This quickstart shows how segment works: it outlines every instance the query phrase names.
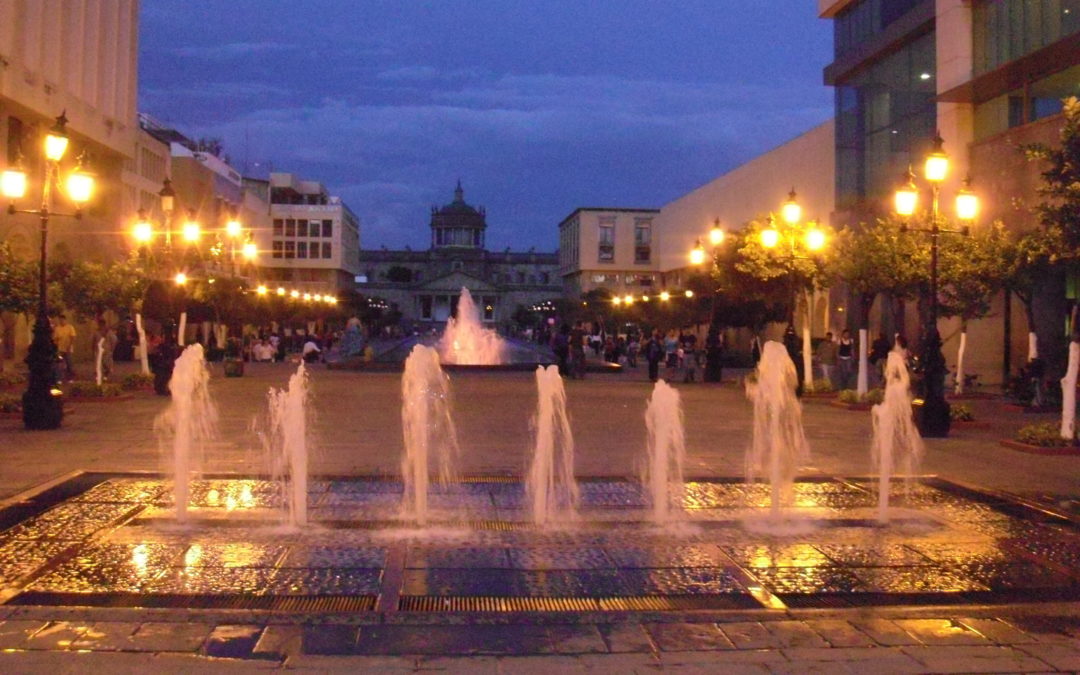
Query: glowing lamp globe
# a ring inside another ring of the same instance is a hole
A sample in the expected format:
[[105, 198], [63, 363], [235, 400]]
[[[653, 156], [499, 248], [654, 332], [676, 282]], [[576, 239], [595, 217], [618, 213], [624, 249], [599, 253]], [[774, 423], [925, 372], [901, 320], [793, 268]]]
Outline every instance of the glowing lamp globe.
[[666, 291], [662, 291], [659, 296], [660, 300], [663, 301], [668, 301], [670, 298], [670, 293]]
[[253, 242], [249, 241], [244, 244], [242, 251], [244, 257], [249, 260], [254, 260], [257, 256], [257, 245]]
[[760, 234], [760, 240], [763, 247], [770, 249], [774, 248], [778, 245], [780, 237], [779, 231], [772, 227], [762, 230]]
[[282, 287], [278, 287], [276, 290], [276, 294], [279, 296], [283, 296], [286, 294], [286, 290]]
[[916, 209], [918, 201], [918, 193], [914, 186], [905, 186], [900, 188], [896, 191], [894, 205], [896, 213], [902, 216], [909, 216], [913, 215]]
[[92, 175], [81, 168], [77, 168], [68, 178], [67, 183], [67, 189], [69, 198], [78, 205], [84, 204], [90, 200], [92, 196], [94, 188], [94, 179]]
[[0, 175], [0, 190], [5, 198], [12, 200], [20, 199], [24, 196], [27, 189], [27, 176], [25, 172], [19, 169], [11, 168], [3, 171]]
[[817, 227], [812, 227], [805, 233], [805, 244], [807, 249], [814, 252], [822, 250], [825, 246], [826, 242], [826, 237], [825, 232]]
[[188, 280], [187, 274], [180, 272], [175, 275], [174, 280], [177, 286], [181, 286], [185, 285]]
[[933, 149], [926, 159], [924, 169], [924, 175], [927, 181], [938, 183], [945, 180], [949, 167], [949, 162], [948, 157], [943, 148], [943, 141], [939, 132], [933, 140]]
[[266, 286], [264, 285], [259, 285], [256, 290], [257, 294], [260, 296], [264, 296], [267, 294], [268, 290]]
[[65, 135], [54, 131], [47, 134], [44, 143], [44, 150], [47, 159], [54, 162], [60, 161], [66, 152], [69, 142], [69, 138]]
[[149, 243], [153, 237], [153, 229], [151, 224], [144, 219], [141, 219], [133, 225], [132, 235], [134, 239], [141, 244]]
[[720, 226], [718, 220], [715, 225], [710, 229], [709, 238], [711, 245], [718, 246], [724, 242], [726, 235], [725, 231]]
[[185, 241], [192, 243], [197, 242], [201, 235], [201, 230], [199, 224], [193, 221], [189, 221], [183, 225], [182, 234]]
[[290, 294], [290, 298], [296, 299], [300, 297], [300, 293], [296, 290], [292, 290]]
[[690, 262], [694, 265], [700, 265], [705, 261], [706, 253], [699, 240], [690, 253]]
[[693, 291], [689, 289], [685, 291], [685, 297], [689, 298], [693, 298], [694, 297], [694, 293]]
[[798, 223], [802, 217], [802, 209], [796, 199], [796, 194], [793, 189], [789, 194], [789, 199], [781, 206], [781, 215], [785, 222], [792, 224]]
[[633, 304], [634, 300], [634, 296], [627, 294], [623, 299], [624, 303], [628, 305], [629, 305]]
[[962, 220], [973, 220], [978, 216], [979, 204], [977, 196], [965, 187], [958, 194], [956, 198], [956, 205], [957, 217]]

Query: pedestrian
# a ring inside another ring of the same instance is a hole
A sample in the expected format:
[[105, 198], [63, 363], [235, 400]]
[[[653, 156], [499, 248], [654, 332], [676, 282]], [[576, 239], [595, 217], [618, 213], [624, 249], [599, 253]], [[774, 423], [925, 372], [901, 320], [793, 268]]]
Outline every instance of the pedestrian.
[[73, 325], [69, 324], [65, 315], [61, 314], [58, 318], [58, 323], [53, 330], [53, 340], [56, 345], [59, 358], [63, 361], [63, 365], [64, 377], [70, 381], [75, 379], [75, 373], [72, 362], [73, 356], [74, 341], [76, 336], [76, 331]]
[[98, 328], [94, 336], [94, 342], [95, 356], [99, 345], [102, 350], [101, 363], [101, 367], [103, 380], [107, 380], [112, 374], [114, 366], [114, 351], [118, 343], [118, 339], [115, 331], [108, 325], [104, 319], [100, 319], [98, 323]]
[[844, 328], [837, 346], [837, 372], [838, 388], [842, 390], [852, 388], [852, 378], [854, 374], [854, 359], [856, 352], [856, 347], [851, 335], [850, 330]]
[[570, 337], [570, 327], [564, 322], [558, 331], [554, 336], [552, 340], [552, 349], [557, 359], [559, 373], [564, 377], [569, 375]]
[[868, 358], [871, 365], [874, 366], [875, 378], [880, 385], [884, 382], [884, 369], [890, 349], [890, 343], [884, 332], [880, 334], [872, 343]]
[[677, 368], [678, 364], [678, 346], [679, 344], [675, 330], [670, 330], [664, 340], [663, 345], [665, 354], [666, 364], [669, 370]]
[[171, 325], [166, 325], [164, 329], [165, 333], [163, 337], [149, 355], [150, 366], [154, 376], [154, 390], [157, 395], [166, 396], [170, 394], [169, 384], [172, 376], [175, 363], [180, 351]]
[[665, 352], [664, 347], [661, 343], [660, 333], [656, 331], [645, 347], [645, 357], [648, 363], [648, 372], [650, 381], [655, 383], [658, 379], [658, 374], [659, 364]]
[[783, 336], [783, 343], [791, 360], [795, 367], [797, 379], [796, 396], [801, 397], [803, 393], [804, 379], [805, 372], [803, 366], [801, 341], [797, 335], [793, 325], [789, 323]]
[[751, 346], [751, 354], [753, 363], [755, 368], [760, 361], [762, 354], [762, 345], [759, 336], [755, 334], [752, 339]]
[[569, 339], [569, 352], [571, 376], [576, 379], [584, 379], [586, 372], [586, 364], [585, 345], [586, 335], [582, 321], [578, 320], [570, 334]]
[[833, 334], [831, 331], [826, 333], [824, 340], [819, 343], [816, 352], [817, 359], [822, 372], [822, 377], [830, 383], [835, 388], [837, 383], [833, 378], [837, 362], [837, 355], [838, 351], [837, 346], [833, 339]]
[[683, 349], [684, 376], [683, 383], [692, 383], [696, 381], [696, 376], [697, 370], [700, 365], [701, 352], [696, 350], [693, 342], [688, 342]]
[[637, 364], [637, 358], [640, 348], [640, 344], [636, 333], [630, 336], [627, 346], [626, 357], [626, 362], [629, 367], [636, 368]]

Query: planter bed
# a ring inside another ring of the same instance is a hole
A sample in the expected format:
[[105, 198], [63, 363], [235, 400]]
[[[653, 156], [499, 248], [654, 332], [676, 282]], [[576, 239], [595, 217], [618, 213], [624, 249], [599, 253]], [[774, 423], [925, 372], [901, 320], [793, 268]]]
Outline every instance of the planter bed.
[[1049, 413], [1058, 414], [1062, 413], [1060, 407], [1048, 406], [1037, 407], [1033, 406], [1027, 406], [1014, 403], [1007, 403], [1003, 405], [1007, 410], [1025, 413], [1026, 414], [1044, 414]]
[[833, 400], [837, 398], [838, 394], [837, 392], [805, 392], [802, 396], [802, 400]]
[[957, 429], [989, 429], [991, 425], [990, 421], [980, 420], [951, 420], [951, 427]]
[[829, 401], [831, 406], [852, 411], [870, 411], [873, 405], [874, 404], [861, 402], [859, 403], [848, 403], [837, 400]]
[[133, 393], [123, 393], [115, 396], [76, 396], [65, 394], [65, 400], [71, 402], [80, 402], [106, 403], [119, 402], [131, 400], [135, 397]]
[[998, 398], [999, 395], [986, 392], [969, 392], [961, 394], [947, 394], [946, 397], [949, 400], [988, 400]]
[[1010, 439], [999, 440], [999, 444], [1010, 449], [1031, 454], [1050, 455], [1080, 455], [1080, 448], [1074, 445], [1070, 446], [1062, 446], [1050, 447], [1033, 445]]

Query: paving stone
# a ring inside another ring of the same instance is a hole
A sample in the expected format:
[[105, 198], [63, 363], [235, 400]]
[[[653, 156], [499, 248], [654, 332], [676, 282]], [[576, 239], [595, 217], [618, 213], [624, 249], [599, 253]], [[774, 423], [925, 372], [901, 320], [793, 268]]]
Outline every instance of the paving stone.
[[25, 620], [8, 620], [0, 624], [0, 649], [11, 649], [22, 648], [31, 636], [48, 625], [47, 621]]
[[149, 622], [143, 624], [131, 637], [131, 649], [139, 651], [161, 652], [168, 651], [178, 652], [183, 651], [194, 651], [200, 648], [213, 628], [213, 625], [196, 623], [181, 623]]
[[389, 655], [458, 655], [481, 654], [510, 655], [545, 654], [555, 652], [546, 627], [525, 625], [471, 625], [463, 626], [364, 626], [360, 628], [355, 653]]
[[863, 619], [851, 622], [853, 626], [870, 636], [878, 644], [884, 646], [892, 646], [915, 645], [921, 644], [917, 639], [891, 620], [887, 619]]
[[67, 650], [88, 628], [88, 623], [63, 621], [50, 622], [46, 627], [39, 630], [27, 639], [23, 646], [27, 649], [56, 650]]
[[1002, 672], [1036, 672], [1049, 670], [1048, 663], [1016, 648], [1000, 646], [925, 646], [921, 647], [902, 647], [903, 651], [917, 660], [932, 672], [949, 673]]
[[[858, 674], [861, 670], [847, 662], [797, 661], [788, 661], [783, 663], [769, 664], [769, 672], [779, 675], [798, 675], [818, 673], [830, 675]], [[875, 667], [874, 674], [878, 672]]]
[[804, 623], [827, 641], [833, 647], [857, 647], [872, 646], [876, 643], [866, 634], [854, 627], [849, 621], [841, 620], [809, 620]]
[[316, 655], [339, 655], [356, 654], [359, 628], [355, 626], [339, 625], [330, 625], [320, 626], [304, 626], [302, 634], [302, 653]]
[[1020, 644], [1037, 642], [1034, 637], [1020, 630], [1009, 623], [1000, 619], [970, 618], [959, 619], [963, 624], [980, 633], [992, 641], [1001, 644]]
[[228, 658], [246, 658], [250, 656], [263, 630], [263, 626], [253, 625], [219, 625], [214, 628], [205, 642], [204, 651], [209, 656]]
[[759, 622], [731, 622], [718, 624], [720, 629], [734, 645], [736, 649], [775, 649], [783, 646], [777, 636], [770, 632]]
[[777, 640], [782, 647], [828, 647], [828, 643], [808, 626], [800, 621], [767, 621], [762, 624]]
[[[554, 673], [584, 673], [590, 671], [589, 667], [580, 661], [576, 656], [562, 655], [547, 655], [543, 656], [512, 656], [498, 657], [499, 672], [526, 675], [532, 674], [543, 675], [550, 675]], [[469, 673], [473, 672], [470, 664]]]
[[555, 625], [548, 628], [550, 638], [556, 652], [562, 654], [606, 653], [608, 650], [603, 638], [595, 625], [589, 624], [581, 625]]
[[580, 654], [577, 659], [595, 672], [619, 674], [626, 673], [643, 673], [656, 672], [660, 667], [660, 662], [656, 655], [649, 653], [618, 653], [614, 654]]
[[731, 641], [719, 630], [715, 624], [707, 623], [654, 623], [645, 625], [655, 644], [663, 651], [711, 650], [736, 649]]
[[136, 622], [97, 622], [90, 625], [70, 646], [74, 649], [100, 651], [120, 651], [127, 650], [130, 644], [132, 636], [141, 624]]
[[597, 627], [607, 645], [608, 649], [613, 653], [632, 652], [650, 652], [656, 649], [649, 635], [640, 623], [616, 623], [614, 624], [602, 624]]
[[303, 633], [302, 627], [294, 625], [270, 625], [265, 627], [257, 643], [252, 651], [252, 656], [259, 658], [275, 659], [279, 660], [300, 653]]
[[[416, 672], [416, 659], [412, 657], [399, 657], [360, 655], [340, 655], [332, 656], [301, 654], [290, 658], [285, 666], [291, 671], [315, 673], [337, 672], [358, 673], [366, 674], [371, 673], [409, 673]], [[496, 672], [482, 669], [478, 672]], [[459, 665], [455, 672], [462, 672]]]
[[985, 645], [990, 644], [986, 638], [956, 621], [949, 619], [895, 619], [896, 624], [919, 639], [919, 641], [927, 645]]
[[711, 664], [722, 664], [751, 663], [767, 664], [787, 662], [787, 657], [782, 651], [774, 649], [740, 649], [736, 650], [716, 651], [689, 651], [663, 652], [658, 655], [664, 667], [671, 665]]
[[1029, 645], [1018, 645], [1018, 649], [1039, 659], [1059, 670], [1080, 672], [1080, 648], [1075, 648], [1059, 644], [1040, 643]]

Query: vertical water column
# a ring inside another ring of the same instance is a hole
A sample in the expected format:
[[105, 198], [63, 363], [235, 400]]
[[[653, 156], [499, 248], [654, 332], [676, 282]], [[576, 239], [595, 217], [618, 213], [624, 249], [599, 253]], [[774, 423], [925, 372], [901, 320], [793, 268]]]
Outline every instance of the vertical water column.
[[885, 390], [883, 402], [872, 407], [873, 424], [872, 461], [879, 478], [878, 518], [882, 522], [887, 521], [891, 478], [898, 466], [909, 477], [915, 473], [924, 451], [924, 444], [913, 420], [910, 390], [910, 379], [903, 353], [893, 349], [888, 355], [885, 370]]
[[445, 362], [466, 365], [495, 365], [507, 362], [506, 353], [506, 341], [492, 329], [484, 326], [481, 319], [481, 312], [467, 288], [462, 287], [457, 307], [456, 318], [450, 318], [439, 344], [442, 357]]
[[574, 475], [574, 444], [566, 409], [566, 397], [562, 379], [556, 365], [545, 367], [541, 366], [536, 369], [536, 379], [538, 394], [537, 412], [534, 421], [535, 438], [532, 462], [528, 472], [526, 487], [527, 499], [531, 506], [532, 522], [537, 525], [546, 525], [558, 520], [567, 521], [576, 519], [580, 494]]
[[646, 428], [648, 433], [646, 463], [641, 481], [651, 498], [651, 520], [656, 523], [670, 522], [682, 511], [673, 509], [673, 505], [680, 506], [684, 492], [683, 470], [685, 458], [685, 448], [683, 414], [679, 392], [662, 380], [656, 383], [645, 413]]
[[781, 507], [790, 503], [792, 489], [798, 466], [809, 459], [809, 448], [803, 427], [801, 405], [796, 396], [797, 376], [795, 367], [783, 345], [775, 341], [767, 341], [763, 347], [762, 356], [755, 373], [756, 379], [746, 383], [746, 394], [753, 404], [752, 440], [745, 459], [747, 482], [752, 483], [759, 478], [765, 478], [770, 486], [770, 508], [772, 517], [779, 516]]
[[290, 378], [286, 389], [272, 389], [268, 392], [269, 434], [266, 440], [271, 457], [272, 476], [283, 484], [289, 525], [299, 526], [307, 524], [307, 494], [309, 453], [308, 432], [308, 408], [309, 384], [305, 366], [302, 360], [297, 370]]
[[459, 452], [456, 430], [451, 416], [449, 379], [441, 368], [437, 349], [416, 344], [406, 361], [402, 382], [402, 423], [404, 438], [404, 453], [401, 466], [404, 490], [402, 508], [403, 517], [414, 520], [420, 525], [426, 524], [429, 516], [428, 498], [432, 467], [436, 470], [438, 482], [443, 485], [452, 482], [456, 474], [456, 463]]

